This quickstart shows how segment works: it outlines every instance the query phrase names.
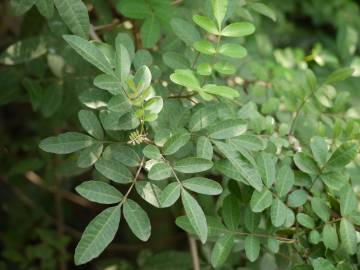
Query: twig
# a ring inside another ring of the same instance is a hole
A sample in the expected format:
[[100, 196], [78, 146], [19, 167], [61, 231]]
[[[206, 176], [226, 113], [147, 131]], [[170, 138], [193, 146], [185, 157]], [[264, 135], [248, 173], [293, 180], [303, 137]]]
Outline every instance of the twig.
[[[61, 197], [69, 201], [87, 208], [97, 208], [94, 204], [87, 200], [73, 193], [67, 191], [61, 190], [59, 193]], [[45, 190], [52, 193], [55, 193], [56, 191], [57, 190], [52, 187], [50, 187], [46, 186], [43, 179], [33, 171], [29, 171], [25, 173], [25, 178], [32, 183]]]
[[169, 99], [177, 99], [186, 98], [190, 98], [196, 95], [196, 93], [192, 92], [190, 94], [184, 95], [174, 95], [166, 97]]
[[316, 90], [314, 91], [313, 91], [308, 95], [307, 95], [297, 109], [295, 113], [295, 115], [292, 121], [290, 126], [289, 135], [293, 135], [294, 133], [295, 126], [298, 118], [304, 106], [311, 97], [315, 94]]
[[170, 3], [173, 5], [177, 5], [181, 3], [182, 2], [184, 1], [182, 0], [175, 0]]
[[285, 242], [290, 244], [291, 243], [296, 243], [297, 241], [296, 239], [281, 237], [276, 235], [272, 235], [257, 233], [253, 233], [239, 232], [234, 233], [237, 235], [244, 236], [252, 236], [264, 238], [271, 238], [275, 239], [279, 241]]
[[112, 23], [97, 26], [93, 26], [93, 29], [95, 32], [111, 28], [120, 24], [121, 23], [119, 19], [115, 19]]
[[[56, 219], [55, 218], [56, 223], [57, 231], [59, 238], [62, 238], [64, 235], [64, 230], [65, 232], [64, 225], [63, 206], [62, 201], [61, 190], [62, 182], [62, 178], [58, 177], [56, 179], [56, 186], [54, 196], [55, 209], [55, 213]], [[60, 269], [63, 270], [67, 270], [67, 265], [65, 260], [62, 259], [66, 256], [66, 251], [65, 247], [61, 247], [59, 254], [60, 256], [59, 261], [60, 259]]]
[[140, 174], [140, 173], [145, 161], [145, 157], [143, 157], [141, 161], [137, 171], [134, 177], [131, 185], [120, 203], [121, 206], [126, 200], [134, 186]]
[[188, 234], [187, 235], [187, 236], [189, 244], [191, 255], [192, 256], [193, 268], [195, 270], [200, 270], [200, 264], [197, 247], [196, 241], [193, 237]]
[[94, 27], [92, 24], [90, 27], [89, 33], [91, 38], [96, 41], [100, 41], [101, 43], [101, 39], [100, 38], [95, 31]]

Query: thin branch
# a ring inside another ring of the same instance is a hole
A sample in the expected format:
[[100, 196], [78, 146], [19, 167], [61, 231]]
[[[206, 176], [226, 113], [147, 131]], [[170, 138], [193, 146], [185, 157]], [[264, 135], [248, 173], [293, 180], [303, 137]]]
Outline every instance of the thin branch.
[[175, 0], [170, 3], [173, 5], [177, 5], [183, 2], [183, 0]]
[[[56, 223], [57, 231], [59, 238], [63, 238], [65, 230], [64, 225], [63, 204], [61, 193], [62, 182], [62, 178], [58, 177], [56, 179], [56, 184], [54, 196]], [[65, 260], [61, 260], [66, 256], [66, 251], [65, 247], [62, 247], [59, 252], [60, 258], [60, 270], [68, 270], [67, 265]]]
[[[94, 204], [87, 200], [73, 193], [67, 191], [61, 190], [59, 193], [61, 197], [69, 201], [87, 208], [97, 208]], [[25, 173], [25, 177], [28, 181], [45, 190], [52, 193], [56, 193], [56, 189], [52, 188], [54, 187], [49, 187], [45, 184], [43, 179], [33, 171], [29, 171]]]
[[166, 97], [169, 99], [177, 99], [186, 98], [190, 98], [196, 95], [196, 93], [194, 92], [192, 92], [186, 95], [174, 95]]
[[101, 43], [101, 38], [99, 37], [95, 31], [94, 27], [92, 24], [90, 27], [89, 33], [91, 38], [96, 41], [100, 41]]
[[193, 267], [194, 270], [200, 270], [200, 262], [197, 247], [196, 241], [193, 237], [188, 234], [187, 233], [188, 243], [189, 241], [190, 252], [192, 257]]
[[93, 25], [93, 29], [96, 33], [98, 31], [110, 29], [120, 24], [122, 22], [118, 19], [116, 19], [111, 23], [102, 25], [94, 26]]
[[140, 173], [145, 161], [145, 157], [143, 157], [138, 168], [136, 173], [134, 177], [131, 185], [124, 196], [121, 202], [120, 203], [121, 206], [126, 200], [134, 186], [140, 174]]
[[244, 236], [252, 236], [264, 238], [272, 238], [282, 242], [291, 243], [296, 243], [297, 241], [296, 239], [281, 237], [276, 235], [272, 235], [257, 233], [253, 233], [239, 232], [234, 233], [237, 235]]
[[314, 95], [316, 91], [317, 90], [313, 91], [307, 96], [304, 99], [297, 109], [295, 113], [295, 115], [292, 121], [290, 126], [289, 135], [293, 135], [296, 123], [299, 116], [304, 106], [313, 95]]

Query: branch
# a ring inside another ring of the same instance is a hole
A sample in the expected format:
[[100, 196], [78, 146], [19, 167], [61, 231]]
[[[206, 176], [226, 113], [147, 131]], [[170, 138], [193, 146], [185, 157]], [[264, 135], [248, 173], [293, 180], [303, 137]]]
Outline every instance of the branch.
[[189, 244], [191, 255], [192, 256], [193, 268], [195, 270], [200, 270], [200, 264], [197, 247], [196, 241], [193, 237], [188, 234], [187, 235], [187, 236]]
[[118, 19], [116, 19], [111, 23], [97, 26], [93, 26], [93, 29], [95, 32], [103, 30], [110, 29], [120, 24], [122, 22]]
[[101, 39], [100, 38], [95, 31], [94, 27], [95, 28], [92, 24], [90, 27], [90, 28], [89, 32], [90, 36], [93, 40], [101, 42]]
[[134, 186], [140, 174], [140, 173], [145, 161], [145, 157], [143, 157], [141, 161], [137, 171], [134, 177], [131, 185], [120, 203], [121, 206], [126, 200]]
[[[60, 196], [65, 199], [76, 204], [89, 208], [94, 208], [99, 209], [94, 204], [87, 200], [73, 193], [67, 191], [61, 190], [59, 193]], [[43, 179], [33, 171], [30, 171], [26, 172], [25, 177], [28, 181], [37, 186], [47, 191], [52, 193], [56, 193], [56, 189], [52, 188], [54, 187], [49, 187], [45, 184]]]

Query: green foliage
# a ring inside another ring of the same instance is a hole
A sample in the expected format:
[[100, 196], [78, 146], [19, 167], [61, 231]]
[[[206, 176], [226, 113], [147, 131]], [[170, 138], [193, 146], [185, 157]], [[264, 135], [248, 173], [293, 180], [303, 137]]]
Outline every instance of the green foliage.
[[[3, 49], [0, 58], [0, 82], [4, 91], [0, 95], [0, 105], [29, 103], [27, 110], [34, 111], [22, 121], [26, 127], [24, 141], [14, 142], [3, 148], [9, 157], [5, 160], [4, 181], [17, 196], [34, 209], [38, 205], [24, 196], [18, 183], [24, 178], [55, 194], [56, 219], [46, 213], [48, 200], [33, 194], [31, 189], [25, 190], [43, 206], [42, 210], [25, 225], [12, 219], [6, 226], [12, 236], [14, 224], [20, 225], [19, 240], [42, 219], [42, 226], [56, 226], [57, 237], [47, 236], [49, 251], [32, 245], [24, 256], [19, 246], [6, 235], [3, 256], [7, 260], [21, 265], [19, 269], [36, 269], [36, 262], [40, 259], [42, 269], [67, 269], [53, 265], [66, 263], [66, 231], [75, 232], [72, 228], [64, 225], [63, 199], [99, 211], [86, 214], [93, 218], [86, 227], [74, 251], [74, 264], [81, 265], [93, 261], [96, 269], [318, 269], [356, 269], [360, 258], [358, 235], [360, 223], [358, 192], [360, 169], [359, 149], [360, 127], [359, 95], [356, 91], [360, 75], [358, 31], [360, 26], [359, 5], [353, 1], [254, 1], [217, 0], [201, 1], [138, 0], [105, 1], [57, 0], [10, 0], [13, 15], [25, 17], [21, 37]], [[106, 262], [101, 255], [115, 240], [125, 242], [111, 250], [140, 250], [136, 260], [125, 259], [135, 257], [116, 253], [114, 262]], [[189, 239], [191, 252], [170, 251], [179, 227], [187, 235], [178, 239]], [[81, 229], [84, 219], [69, 207], [65, 219]], [[31, 27], [26, 25], [36, 15], [39, 20]], [[12, 157], [26, 155], [20, 162]], [[10, 136], [4, 136], [5, 143], [10, 142]], [[314, 29], [320, 33], [314, 39]], [[152, 250], [167, 250], [153, 254]], [[294, 17], [299, 11], [303, 17]], [[149, 243], [136, 244], [138, 240]]]

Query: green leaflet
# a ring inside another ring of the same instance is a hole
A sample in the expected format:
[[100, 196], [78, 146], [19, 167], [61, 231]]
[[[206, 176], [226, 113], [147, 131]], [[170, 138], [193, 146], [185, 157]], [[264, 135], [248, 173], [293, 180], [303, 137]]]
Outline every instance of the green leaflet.
[[106, 107], [107, 103], [110, 98], [110, 94], [106, 92], [99, 89], [93, 88], [91, 88], [81, 92], [79, 95], [79, 99], [83, 105], [84, 104], [87, 107], [92, 109], [96, 109]]
[[313, 260], [312, 265], [313, 263], [314, 270], [334, 270], [336, 269], [330, 261], [326, 259], [320, 257]]
[[[211, 75], [212, 71], [212, 68], [210, 64], [211, 63], [205, 62], [198, 64], [196, 71], [199, 75], [206, 76], [207, 76]], [[201, 92], [203, 93], [199, 93], [203, 95], [206, 93]], [[209, 100], [213, 97], [209, 96]], [[209, 89], [207, 89], [206, 92], [209, 92]], [[206, 98], [204, 97], [203, 97], [204, 99]]]
[[[208, 84], [204, 86], [203, 87], [202, 89], [205, 93], [220, 96], [226, 98], [231, 99], [231, 100], [237, 97], [239, 97], [239, 92], [236, 90], [232, 88], [227, 86], [223, 86], [212, 84]], [[211, 70], [211, 67], [208, 68]], [[201, 91], [200, 94], [201, 96]]]
[[15, 16], [20, 16], [27, 12], [27, 11], [31, 9], [31, 7], [35, 4], [36, 0], [13, 0], [9, 3], [11, 4], [11, 9]]
[[80, 110], [78, 114], [78, 117], [80, 122], [82, 126], [89, 134], [97, 139], [102, 140], [104, 136], [103, 130], [99, 121], [96, 115], [92, 111], [86, 110]]
[[[276, 177], [276, 158], [271, 154], [265, 152], [261, 152], [260, 155], [257, 156], [256, 161], [264, 183], [269, 189], [275, 181]], [[285, 180], [288, 181], [292, 181], [289, 179]]]
[[346, 185], [346, 186], [341, 189], [340, 194], [340, 205], [341, 215], [344, 216], [350, 215], [353, 212], [357, 209], [358, 201], [356, 197], [356, 195], [351, 186]]
[[116, 160], [129, 167], [135, 167], [139, 165], [141, 160], [139, 156], [136, 151], [131, 148], [130, 146], [126, 146], [121, 144], [110, 144], [105, 150], [103, 156], [107, 158], [108, 159]]
[[175, 203], [178, 199], [180, 196], [180, 189], [181, 187], [179, 183], [175, 182], [171, 183], [164, 188], [161, 195], [160, 200], [161, 207], [169, 207]]
[[213, 180], [207, 178], [201, 177], [195, 177], [182, 181], [183, 185], [185, 188], [198, 193], [208, 195], [217, 195], [221, 194], [222, 190], [223, 190], [221, 185], [217, 182]]
[[89, 136], [80, 133], [74, 132], [67, 132], [54, 137], [50, 137], [45, 139], [40, 142], [39, 147], [44, 151], [52, 153], [61, 154], [68, 154], [82, 149], [92, 145], [96, 142]]
[[301, 152], [298, 152], [294, 157], [294, 161], [297, 167], [302, 171], [308, 174], [314, 175], [318, 174], [319, 170], [316, 164], [313, 159], [309, 156]]
[[47, 18], [51, 18], [53, 16], [54, 10], [54, 2], [51, 0], [37, 0], [35, 4], [39, 12], [42, 15]]
[[150, 86], [152, 77], [152, 75], [148, 67], [144, 65], [141, 65], [137, 70], [134, 77], [134, 82], [138, 93], [141, 93]]
[[193, 24], [179, 18], [173, 18], [171, 21], [171, 26], [175, 34], [175, 35], [189, 46], [193, 46], [191, 45], [196, 41], [200, 39], [200, 35], [198, 31], [194, 26]]
[[349, 177], [338, 172], [328, 172], [330, 173], [325, 173], [320, 176], [321, 180], [323, 181], [325, 185], [329, 187], [330, 189], [339, 190], [347, 183]]
[[147, 158], [152, 159], [161, 159], [161, 154], [159, 149], [154, 145], [148, 145], [143, 149], [143, 153]]
[[196, 145], [196, 151], [197, 157], [203, 158], [205, 159], [212, 160], [213, 154], [213, 149], [212, 145], [210, 141], [207, 137], [203, 136], [202, 136], [198, 138]]
[[313, 218], [306, 214], [302, 213], [298, 213], [296, 217], [297, 220], [299, 224], [309, 229], [314, 229], [315, 225]]
[[200, 40], [194, 43], [194, 48], [198, 51], [204, 54], [212, 55], [216, 53], [216, 50], [214, 45], [210, 42], [206, 40]]
[[158, 208], [162, 207], [161, 206], [161, 198], [162, 192], [160, 188], [156, 185], [148, 181], [137, 181], [135, 185], [136, 190], [139, 195], [146, 201], [152, 205]]
[[[102, 52], [93, 44], [82, 38], [78, 36], [72, 35], [64, 35], [63, 37], [74, 50], [79, 54], [87, 61], [89, 62], [100, 70], [107, 74], [112, 75], [114, 74], [113, 69], [112, 71], [111, 65]], [[65, 0], [64, 3], [66, 2]]]
[[273, 9], [272, 9], [268, 6], [262, 3], [258, 2], [253, 2], [248, 4], [248, 6], [253, 10], [269, 18], [273, 21], [276, 21], [276, 15]]
[[258, 227], [260, 222], [261, 214], [252, 212], [249, 206], [245, 208], [244, 223], [246, 229], [251, 232], [255, 232], [256, 231]]
[[312, 208], [316, 215], [320, 217], [324, 222], [326, 222], [330, 219], [331, 211], [329, 207], [326, 203], [325, 201], [320, 198], [314, 197], [313, 199], [312, 197], [311, 204]]
[[228, 5], [228, 1], [226, 0], [212, 0], [211, 2], [214, 16], [216, 19], [218, 24], [218, 28], [221, 29], [221, 25], [223, 21], [226, 14], [227, 9]]
[[342, 81], [346, 79], [352, 75], [354, 71], [352, 68], [341, 68], [337, 70], [330, 74], [325, 82], [327, 84], [334, 84], [338, 82]]
[[255, 32], [255, 28], [253, 24], [246, 22], [235, 22], [237, 23], [232, 23], [228, 25], [223, 29], [222, 28], [221, 34], [222, 36], [231, 37], [240, 37], [250, 35]]
[[222, 207], [222, 215], [225, 225], [231, 230], [236, 230], [240, 223], [240, 204], [236, 197], [231, 195], [230, 195], [226, 197], [225, 196]]
[[320, 137], [316, 136], [311, 139], [310, 145], [315, 161], [319, 164], [317, 165], [322, 166], [326, 164], [328, 157], [328, 147], [324, 139]]
[[174, 162], [174, 169], [179, 172], [186, 173], [195, 173], [204, 171], [208, 170], [213, 167], [213, 162], [209, 160], [201, 158], [193, 157], [188, 157]]
[[267, 208], [271, 206], [273, 198], [272, 197], [272, 193], [268, 190], [264, 190], [260, 192], [255, 190], [252, 195], [250, 203], [250, 208], [251, 206], [252, 211], [257, 212], [261, 212]]
[[231, 75], [235, 73], [236, 71], [236, 66], [235, 66], [231, 63], [227, 61], [218, 61], [213, 67], [216, 71], [222, 74], [227, 75]]
[[[208, 236], [211, 237], [218, 237], [224, 233], [228, 233], [228, 231], [221, 222], [219, 218], [211, 216], [206, 216], [207, 223], [208, 227]], [[175, 222], [177, 226], [178, 226], [187, 232], [196, 235], [196, 233], [191, 224], [187, 216], [178, 216]]]
[[192, 71], [188, 69], [178, 69], [180, 70], [175, 70], [175, 73], [171, 74], [170, 77], [171, 81], [175, 83], [183, 86], [190, 89], [197, 90], [201, 89], [200, 83]]
[[76, 248], [74, 257], [76, 265], [80, 265], [85, 263], [100, 255], [113, 239], [118, 229], [119, 224], [120, 220], [120, 206], [115, 206], [106, 209], [99, 214], [89, 223], [84, 232]]
[[86, 6], [81, 0], [54, 0], [55, 5], [61, 17], [64, 22], [69, 28], [71, 32], [87, 40], [89, 33], [90, 27], [90, 23], [88, 14]]
[[95, 163], [95, 166], [96, 170], [109, 179], [115, 182], [124, 184], [129, 183], [132, 181], [133, 177], [130, 171], [123, 164], [118, 161], [104, 157], [103, 156], [100, 160]]
[[110, 111], [119, 113], [119, 115], [123, 115], [130, 112], [132, 107], [127, 97], [124, 96], [126, 95], [120, 94], [116, 94], [110, 99], [107, 105]]
[[250, 185], [254, 187], [256, 190], [261, 191], [263, 187], [262, 181], [260, 176], [258, 172], [249, 164], [239, 159], [238, 155], [233, 149], [230, 145], [218, 141], [214, 141], [214, 142], [216, 146], [225, 156], [231, 163], [240, 173]]
[[106, 90], [113, 95], [118, 95], [123, 94], [123, 90], [122, 89], [120, 80], [114, 76], [106, 74], [99, 74], [101, 75], [96, 76], [93, 82], [96, 87]]
[[309, 234], [308, 236], [309, 242], [316, 245], [317, 244], [320, 242], [320, 237], [321, 237], [319, 232], [315, 230], [312, 230]]
[[291, 207], [295, 208], [301, 206], [307, 202], [308, 196], [307, 192], [301, 189], [300, 190], [296, 190], [289, 194], [287, 202], [287, 204]]
[[331, 224], [326, 224], [323, 229], [322, 234], [323, 237], [322, 238], [324, 244], [326, 248], [333, 250], [336, 250], [338, 246], [339, 242], [337, 232], [335, 226]]
[[161, 33], [160, 30], [160, 23], [158, 19], [154, 16], [151, 16], [143, 22], [142, 26], [140, 30], [140, 34], [143, 44], [144, 48], [151, 48], [157, 43], [160, 38]]
[[248, 236], [246, 236], [244, 244], [246, 257], [252, 262], [254, 262], [258, 258], [260, 251], [260, 242], [258, 238], [254, 236], [250, 235]]
[[79, 157], [77, 161], [77, 165], [81, 168], [86, 168], [92, 166], [100, 157], [102, 153], [103, 149], [103, 144], [99, 143], [96, 143], [80, 151]]
[[181, 54], [174, 52], [167, 52], [162, 55], [163, 62], [169, 67], [173, 69], [186, 69], [190, 67], [189, 61]]
[[221, 122], [220, 122], [207, 128], [207, 132], [208, 132], [210, 138], [215, 139], [227, 139], [238, 136], [245, 132], [247, 127], [242, 120], [226, 120]]
[[335, 170], [338, 168], [344, 167], [354, 159], [355, 159], [356, 155], [358, 151], [358, 147], [356, 144], [352, 143], [346, 143], [337, 148], [336, 150], [331, 156], [328, 161], [326, 165], [327, 170], [328, 169]]
[[200, 108], [200, 109], [194, 112], [191, 117], [189, 123], [189, 130], [193, 132], [196, 132], [212, 124], [212, 122], [216, 120], [216, 111], [212, 110], [210, 110], [207, 108]]
[[234, 58], [242, 58], [246, 56], [247, 55], [247, 51], [243, 46], [236, 44], [229, 43], [222, 45], [219, 49], [219, 53], [226, 56]]
[[159, 163], [154, 164], [151, 168], [148, 175], [149, 179], [154, 180], [162, 180], [167, 178], [171, 176], [172, 173], [171, 168], [167, 163], [163, 162], [159, 162]]
[[270, 215], [272, 224], [276, 227], [280, 227], [281, 226], [285, 223], [286, 217], [285, 212], [286, 214], [286, 205], [280, 200], [276, 198], [276, 199], [273, 200], [272, 203], [270, 211]]
[[153, 15], [152, 14], [151, 6], [147, 4], [148, 3], [144, 0], [140, 0], [134, 1], [125, 0], [125, 1], [118, 2], [117, 6], [117, 10], [127, 17], [137, 19], [144, 19]]
[[234, 238], [233, 234], [229, 233], [227, 233], [220, 237], [216, 242], [212, 251], [211, 256], [211, 263], [213, 267], [218, 267], [224, 264], [224, 263], [230, 254], [234, 244]]
[[199, 26], [208, 32], [212, 34], [217, 35], [219, 34], [219, 31], [214, 22], [209, 18], [205, 16], [195, 15], [193, 17], [193, 21]]
[[153, 63], [153, 58], [149, 51], [144, 49], [141, 49], [136, 52], [134, 57], [133, 60], [133, 64], [136, 70], [137, 70], [142, 66], [146, 66], [150, 67]]
[[340, 227], [339, 231], [341, 242], [346, 251], [351, 255], [355, 254], [357, 250], [357, 241], [356, 232], [354, 227], [352, 223], [346, 219], [342, 218], [340, 222]]
[[248, 134], [243, 134], [231, 140], [241, 145], [245, 148], [250, 151], [257, 151], [264, 150], [266, 146], [266, 142], [259, 136]]
[[115, 43], [115, 47], [116, 51], [115, 56], [116, 60], [115, 65], [115, 72], [117, 76], [120, 80], [121, 82], [125, 82], [128, 77], [130, 73], [131, 65], [131, 60], [134, 56], [134, 46], [132, 41], [129, 36], [125, 36], [121, 33], [116, 36]]
[[151, 234], [151, 228], [150, 221], [146, 212], [134, 201], [130, 199], [128, 199], [124, 202], [123, 207], [123, 214], [125, 219], [131, 230], [135, 235], [138, 238], [143, 241], [147, 241], [149, 238]]
[[168, 139], [164, 145], [162, 151], [164, 155], [170, 155], [176, 153], [179, 149], [187, 144], [190, 139], [191, 135], [187, 132], [181, 132], [176, 134], [175, 134]]
[[186, 190], [182, 189], [181, 191], [181, 195], [182, 203], [184, 207], [186, 214], [189, 220], [191, 225], [195, 231], [196, 235], [199, 237], [201, 242], [204, 243], [206, 242], [208, 235], [208, 231], [206, 218], [203, 211], [201, 207], [198, 203]]
[[221, 160], [216, 162], [214, 168], [219, 172], [229, 178], [243, 183], [247, 185], [248, 185], [248, 183], [242, 176], [236, 168], [227, 160]]
[[84, 182], [76, 187], [76, 191], [81, 195], [87, 199], [94, 202], [105, 204], [112, 204], [120, 202], [122, 200], [123, 196], [120, 191], [119, 191], [114, 187], [104, 182], [100, 181], [97, 181], [92, 180]]

